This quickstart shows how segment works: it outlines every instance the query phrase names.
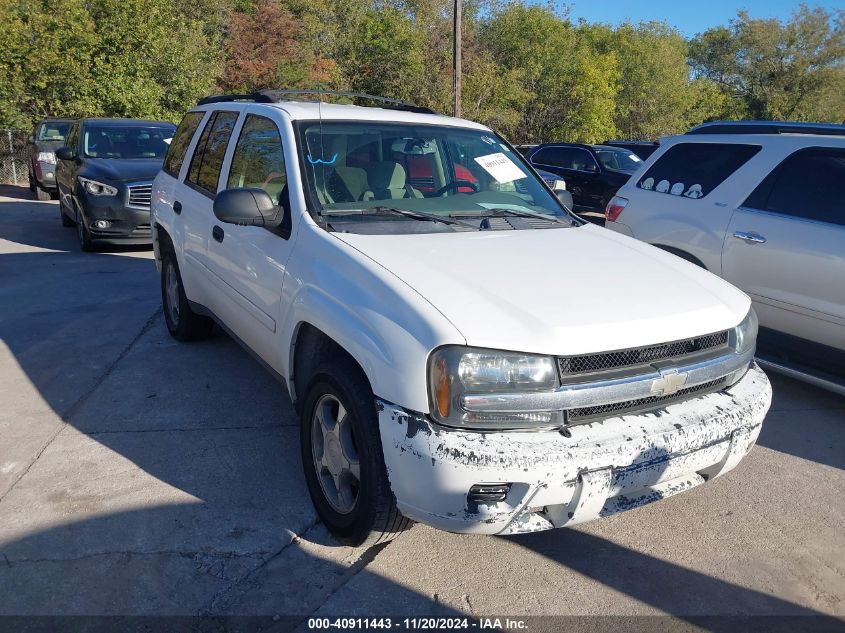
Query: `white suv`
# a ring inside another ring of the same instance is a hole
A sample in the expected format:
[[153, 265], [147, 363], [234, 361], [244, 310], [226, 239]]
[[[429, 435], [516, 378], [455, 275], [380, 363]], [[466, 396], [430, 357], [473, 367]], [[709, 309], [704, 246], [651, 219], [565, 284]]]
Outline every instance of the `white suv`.
[[569, 214], [519, 154], [487, 127], [390, 101], [380, 108], [295, 101], [288, 95], [263, 94], [205, 99], [182, 120], [153, 190], [153, 233], [167, 327], [178, 340], [204, 338], [215, 320], [257, 356], [286, 387], [301, 419], [301, 453], [309, 491], [320, 518], [345, 543], [385, 540], [415, 520], [450, 531], [495, 534], [525, 532], [576, 524], [676, 494], [732, 469], [754, 444], [772, 397], [769, 382], [753, 361], [757, 323], [748, 297], [720, 279], [663, 251], [586, 223]]
[[[668, 139], [607, 206], [605, 227], [661, 247], [703, 267], [733, 283], [752, 297], [761, 325], [759, 344], [762, 359], [773, 367], [845, 394], [845, 195], [841, 192], [845, 177], [845, 126], [751, 122], [724, 123], [702, 125], [687, 135]], [[747, 133], [729, 134], [733, 128]]]

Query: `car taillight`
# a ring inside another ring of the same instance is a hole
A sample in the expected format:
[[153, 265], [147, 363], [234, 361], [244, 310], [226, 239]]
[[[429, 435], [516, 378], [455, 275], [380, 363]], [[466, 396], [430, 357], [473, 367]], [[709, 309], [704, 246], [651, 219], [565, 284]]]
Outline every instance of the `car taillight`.
[[605, 213], [606, 221], [616, 221], [619, 216], [625, 208], [628, 203], [628, 199], [620, 196], [614, 196], [609, 202], [606, 208]]

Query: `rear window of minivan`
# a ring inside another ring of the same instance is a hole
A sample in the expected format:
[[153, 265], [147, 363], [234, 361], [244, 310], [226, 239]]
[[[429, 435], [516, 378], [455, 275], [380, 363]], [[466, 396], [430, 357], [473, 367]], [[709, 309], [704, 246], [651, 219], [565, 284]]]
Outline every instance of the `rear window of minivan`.
[[645, 173], [638, 181], [636, 186], [641, 189], [696, 199], [704, 197], [717, 187], [752, 157], [760, 151], [761, 146], [757, 145], [718, 143], [680, 143], [668, 149]]

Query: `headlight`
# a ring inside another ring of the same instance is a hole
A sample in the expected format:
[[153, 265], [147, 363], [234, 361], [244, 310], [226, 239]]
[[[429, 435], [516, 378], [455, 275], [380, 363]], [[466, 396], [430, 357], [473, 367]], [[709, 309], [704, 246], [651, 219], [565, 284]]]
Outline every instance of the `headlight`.
[[50, 164], [56, 164], [56, 155], [52, 152], [39, 152], [37, 158], [38, 162], [42, 162]]
[[447, 425], [477, 428], [523, 428], [554, 425], [555, 412], [531, 412], [507, 414], [489, 414], [466, 411], [462, 405], [462, 397], [466, 394], [504, 394], [509, 393], [552, 390], [559, 386], [555, 360], [551, 357], [454, 346], [438, 349], [432, 355], [429, 362], [429, 389], [432, 412], [436, 420]]
[[741, 354], [755, 349], [759, 323], [755, 312], [752, 307], [742, 322], [733, 330], [731, 343], [736, 353]]
[[81, 177], [78, 177], [79, 182], [87, 193], [96, 196], [115, 196], [118, 192], [116, 187], [93, 180]]

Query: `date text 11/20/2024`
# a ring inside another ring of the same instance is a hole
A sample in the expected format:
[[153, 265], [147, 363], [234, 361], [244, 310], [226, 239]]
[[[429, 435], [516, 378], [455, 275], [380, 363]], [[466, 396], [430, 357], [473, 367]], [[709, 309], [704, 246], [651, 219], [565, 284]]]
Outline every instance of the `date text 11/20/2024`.
[[400, 630], [468, 630], [472, 629], [487, 630], [502, 630], [506, 631], [527, 630], [527, 621], [516, 618], [486, 618], [474, 619], [458, 617], [444, 617], [394, 618], [367, 617], [369, 618], [309, 618], [308, 623], [308, 630]]

